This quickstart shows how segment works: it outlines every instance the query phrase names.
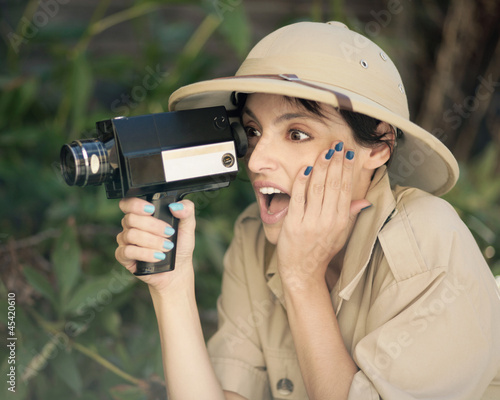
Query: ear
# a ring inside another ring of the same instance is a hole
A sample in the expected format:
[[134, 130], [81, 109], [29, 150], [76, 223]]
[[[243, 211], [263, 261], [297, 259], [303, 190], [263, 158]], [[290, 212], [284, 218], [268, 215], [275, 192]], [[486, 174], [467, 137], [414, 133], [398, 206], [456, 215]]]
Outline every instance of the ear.
[[387, 143], [381, 143], [370, 149], [369, 155], [364, 164], [364, 168], [372, 170], [376, 169], [381, 166], [385, 164], [389, 159], [391, 155], [391, 150], [394, 146], [395, 136], [395, 132], [393, 127], [389, 124], [385, 122], [380, 122], [377, 127], [376, 132], [380, 138], [385, 140]]

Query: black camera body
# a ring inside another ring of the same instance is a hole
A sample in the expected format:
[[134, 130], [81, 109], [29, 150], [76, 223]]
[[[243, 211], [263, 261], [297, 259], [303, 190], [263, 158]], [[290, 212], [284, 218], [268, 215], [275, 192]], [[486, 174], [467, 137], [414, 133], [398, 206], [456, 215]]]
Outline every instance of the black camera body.
[[138, 262], [136, 276], [174, 270], [177, 228], [178, 220], [173, 217], [168, 207], [170, 203], [178, 201], [187, 194], [193, 192], [214, 190], [228, 186], [236, 177], [238, 170], [237, 158], [243, 157], [247, 149], [247, 137], [242, 127], [237, 121], [230, 124], [226, 109], [221, 106], [129, 117], [120, 117], [97, 122], [97, 138], [78, 140], [63, 146], [61, 150], [61, 172], [67, 184], [81, 186], [104, 184], [108, 198], [144, 197], [155, 205], [155, 216], [167, 222], [174, 228], [176, 233], [171, 238], [175, 247], [166, 254], [165, 260], [155, 263]]

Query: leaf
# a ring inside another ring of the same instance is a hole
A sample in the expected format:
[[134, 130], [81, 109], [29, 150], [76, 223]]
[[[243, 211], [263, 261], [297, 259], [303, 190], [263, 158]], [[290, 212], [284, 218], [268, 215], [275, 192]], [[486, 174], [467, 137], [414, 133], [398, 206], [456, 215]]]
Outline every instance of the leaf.
[[115, 271], [102, 277], [96, 278], [89, 280], [79, 287], [64, 308], [65, 314], [70, 315], [81, 315], [85, 314], [89, 318], [93, 318], [96, 312], [100, 312], [106, 306], [112, 302], [114, 297], [132, 285], [134, 281], [133, 275], [122, 275]]
[[58, 377], [66, 383], [77, 395], [81, 394], [83, 386], [81, 375], [77, 367], [75, 359], [73, 355], [65, 351], [60, 351], [51, 363]]
[[240, 59], [242, 59], [247, 55], [251, 41], [251, 35], [248, 21], [246, 14], [242, 5], [236, 6], [232, 6], [230, 2], [222, 1], [216, 1], [214, 5], [218, 14], [222, 19], [222, 23], [219, 28], [221, 33], [229, 44], [233, 47]]
[[120, 335], [122, 322], [120, 314], [116, 311], [104, 312], [101, 319], [103, 328], [114, 337], [118, 337]]
[[22, 118], [30, 106], [37, 100], [38, 88], [38, 81], [34, 78], [29, 78], [24, 82], [22, 87], [19, 93], [18, 103], [16, 109], [17, 114], [16, 117]]
[[56, 298], [54, 289], [46, 277], [32, 267], [24, 266], [23, 271], [26, 278], [29, 283], [35, 290], [41, 294], [51, 302], [53, 306], [57, 309], [59, 305]]
[[80, 258], [81, 251], [77, 239], [74, 227], [68, 225], [63, 229], [61, 234], [56, 242], [54, 250], [52, 254], [52, 261], [57, 279], [61, 296], [60, 300], [64, 305], [66, 302], [70, 292], [76, 283], [81, 273]]

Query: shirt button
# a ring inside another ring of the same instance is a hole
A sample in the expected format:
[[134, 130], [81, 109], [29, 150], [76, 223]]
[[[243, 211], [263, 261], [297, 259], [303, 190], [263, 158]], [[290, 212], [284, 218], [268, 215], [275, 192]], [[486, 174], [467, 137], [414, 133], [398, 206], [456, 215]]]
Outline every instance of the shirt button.
[[285, 396], [289, 395], [293, 392], [294, 386], [292, 381], [286, 378], [285, 378], [278, 380], [277, 386], [277, 390], [280, 395], [284, 395]]

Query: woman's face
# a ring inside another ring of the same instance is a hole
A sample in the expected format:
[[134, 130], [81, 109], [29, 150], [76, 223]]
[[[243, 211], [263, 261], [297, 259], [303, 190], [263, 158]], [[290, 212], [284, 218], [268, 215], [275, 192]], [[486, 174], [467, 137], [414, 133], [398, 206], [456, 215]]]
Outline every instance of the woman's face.
[[276, 244], [285, 217], [287, 213], [293, 183], [299, 171], [306, 166], [313, 166], [320, 153], [333, 147], [339, 141], [344, 142], [344, 152], [352, 149], [355, 153], [355, 161], [352, 199], [363, 199], [369, 186], [369, 178], [362, 167], [365, 159], [369, 157], [370, 149], [361, 147], [355, 143], [351, 129], [333, 106], [322, 105], [322, 117], [308, 111], [298, 103], [286, 99], [282, 96], [266, 94], [253, 94], [248, 97], [242, 113], [242, 121], [249, 140], [249, 149], [245, 158], [248, 174], [252, 183], [259, 206], [266, 237], [272, 243]]

